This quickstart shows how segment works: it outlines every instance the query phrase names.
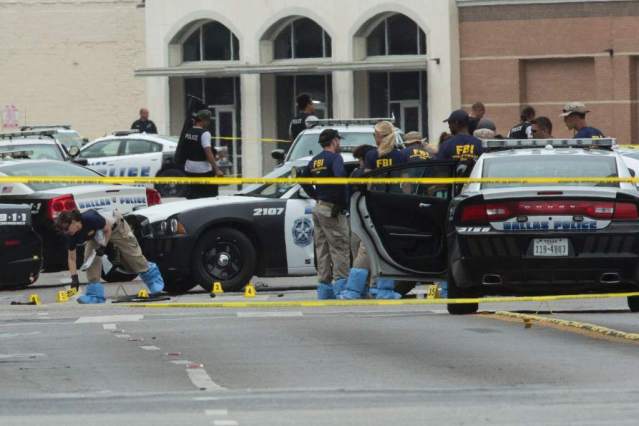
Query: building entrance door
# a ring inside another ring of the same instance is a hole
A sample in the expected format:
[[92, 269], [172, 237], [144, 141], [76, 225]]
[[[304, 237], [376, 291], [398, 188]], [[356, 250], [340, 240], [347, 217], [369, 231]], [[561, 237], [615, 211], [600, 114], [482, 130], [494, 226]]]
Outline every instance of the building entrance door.
[[213, 115], [213, 122], [211, 128], [213, 135], [214, 144], [218, 152], [218, 156], [220, 159], [219, 164], [226, 176], [241, 176], [241, 142], [237, 138], [238, 134], [236, 124], [236, 109], [234, 105], [208, 105]]
[[413, 131], [423, 132], [421, 116], [421, 106], [419, 100], [403, 100], [401, 101], [396, 101], [390, 102], [390, 112], [394, 115], [396, 124], [399, 127], [406, 133]]

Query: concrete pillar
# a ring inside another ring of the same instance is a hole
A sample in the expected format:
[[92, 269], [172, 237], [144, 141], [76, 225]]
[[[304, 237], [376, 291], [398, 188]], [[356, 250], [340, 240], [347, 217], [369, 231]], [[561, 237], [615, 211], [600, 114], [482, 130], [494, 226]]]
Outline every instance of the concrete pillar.
[[353, 73], [350, 71], [337, 71], [333, 73], [333, 80], [332, 84], [333, 88], [333, 114], [334, 118], [354, 118], [354, 88]]
[[169, 81], [168, 77], [149, 77], [146, 82], [147, 90], [147, 107], [150, 110], [151, 118], [155, 123], [160, 134], [170, 135], [170, 100]]
[[241, 94], [242, 134], [242, 168], [244, 177], [258, 177], [262, 175], [262, 157], [263, 145], [260, 140], [262, 138], [261, 109], [261, 104], [260, 75], [242, 75], [240, 78]]

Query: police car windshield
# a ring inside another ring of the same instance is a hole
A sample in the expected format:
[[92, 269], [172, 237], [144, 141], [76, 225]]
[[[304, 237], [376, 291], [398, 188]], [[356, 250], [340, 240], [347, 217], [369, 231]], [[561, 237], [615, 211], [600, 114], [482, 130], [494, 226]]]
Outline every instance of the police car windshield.
[[56, 140], [63, 145], [68, 149], [74, 146], [81, 148], [82, 146], [82, 140], [80, 136], [77, 132], [73, 131], [68, 131], [66, 132], [58, 132], [55, 136]]
[[632, 159], [639, 160], [639, 151], [625, 152], [626, 151], [620, 153], [625, 157], [628, 157]]
[[[558, 177], [566, 178], [579, 177], [618, 177], [616, 157], [588, 156], [580, 156], [570, 155], [523, 155], [488, 158], [484, 159], [482, 177], [492, 178], [547, 177], [551, 178]], [[571, 183], [570, 186], [580, 186], [619, 187], [618, 183], [587, 183]], [[490, 184], [482, 184], [483, 189], [518, 186], [522, 184]], [[547, 184], [542, 185], [566, 185], [564, 184]]]
[[[65, 162], [53, 162], [19, 163], [0, 167], [0, 172], [9, 176], [64, 176], [93, 177], [100, 176], [99, 174], [91, 170]], [[34, 191], [44, 191], [53, 189], [79, 185], [74, 183], [31, 183], [26, 185]]]
[[17, 145], [13, 144], [9, 145], [0, 146], [0, 152], [8, 152], [23, 151], [28, 153], [29, 159], [40, 160], [65, 160], [60, 150], [57, 146], [49, 144], [35, 145], [37, 144], [23, 145]]
[[[293, 161], [306, 156], [314, 156], [321, 152], [322, 148], [319, 144], [319, 133], [307, 133], [301, 135], [296, 141], [288, 158], [287, 161]], [[342, 150], [346, 152], [352, 152], [357, 147], [364, 144], [375, 145], [374, 133], [371, 130], [371, 133], [365, 133], [345, 132], [341, 133], [343, 139], [341, 143]]]
[[[237, 195], [271, 198], [280, 198], [292, 188], [296, 184], [280, 183], [272, 184], [260, 185], [262, 184], [251, 185], [247, 187]], [[291, 174], [291, 167], [281, 167], [264, 176], [267, 178], [288, 178]]]

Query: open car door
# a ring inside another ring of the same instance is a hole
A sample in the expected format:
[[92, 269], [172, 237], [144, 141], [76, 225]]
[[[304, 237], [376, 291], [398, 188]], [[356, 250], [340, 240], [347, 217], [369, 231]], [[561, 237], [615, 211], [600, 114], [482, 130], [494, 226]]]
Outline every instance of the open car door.
[[[434, 278], [443, 276], [447, 269], [446, 233], [449, 204], [454, 195], [454, 184], [417, 184], [413, 183], [399, 185], [373, 184], [354, 193], [351, 199], [351, 223], [352, 231], [359, 236], [366, 247], [370, 258], [372, 276], [380, 276], [410, 281], [418, 281], [425, 278]], [[446, 178], [455, 176], [457, 162], [428, 161], [414, 162], [370, 172], [367, 177], [393, 178], [398, 177], [429, 178]]]

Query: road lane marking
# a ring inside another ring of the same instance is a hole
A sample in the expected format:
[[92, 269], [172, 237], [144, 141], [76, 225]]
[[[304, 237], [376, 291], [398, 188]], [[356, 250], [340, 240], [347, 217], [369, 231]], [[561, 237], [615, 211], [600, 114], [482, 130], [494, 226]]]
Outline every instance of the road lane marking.
[[224, 409], [209, 409], [205, 410], [205, 415], [210, 416], [227, 416], [228, 414], [228, 410]]
[[112, 331], [117, 329], [117, 325], [112, 323], [110, 324], [103, 324], [103, 329], [106, 330]]
[[498, 311], [493, 314], [479, 314], [482, 316], [499, 320], [516, 321], [521, 320], [528, 327], [533, 323], [566, 331], [574, 332], [583, 335], [595, 337], [602, 337], [607, 339], [616, 341], [639, 342], [639, 333], [630, 333], [594, 324], [571, 320], [566, 320], [536, 315], [526, 314], [504, 311]]
[[299, 317], [303, 317], [303, 313], [300, 311], [290, 312], [283, 311], [279, 312], [237, 312], [237, 317], [242, 318], [284, 318]]
[[218, 397], [196, 397], [192, 399], [195, 401], [202, 402], [204, 402], [217, 401], [221, 399]]
[[142, 349], [146, 351], [159, 351], [160, 349], [159, 347], [151, 345], [147, 346], [138, 346]]
[[75, 322], [76, 324], [97, 323], [110, 323], [131, 322], [140, 321], [145, 317], [142, 315], [113, 315], [111, 316], [87, 316], [78, 318]]
[[191, 363], [191, 361], [187, 360], [172, 360], [171, 363], [178, 365], [187, 365]]
[[131, 337], [129, 334], [116, 334], [115, 336], [116, 338], [120, 338], [124, 339], [125, 338], [127, 339]]
[[18, 337], [23, 337], [37, 335], [41, 334], [41, 332], [39, 331], [32, 331], [34, 332], [16, 333], [0, 333], [0, 339], [6, 339]]
[[0, 360], [21, 359], [32, 359], [43, 358], [47, 357], [47, 355], [42, 353], [16, 353], [14, 354], [0, 354]]
[[209, 391], [218, 391], [226, 389], [219, 385], [212, 380], [204, 368], [187, 368], [186, 372], [193, 385], [199, 389]]
[[213, 424], [215, 425], [213, 426], [238, 426], [239, 424], [237, 421], [233, 420], [214, 420]]

